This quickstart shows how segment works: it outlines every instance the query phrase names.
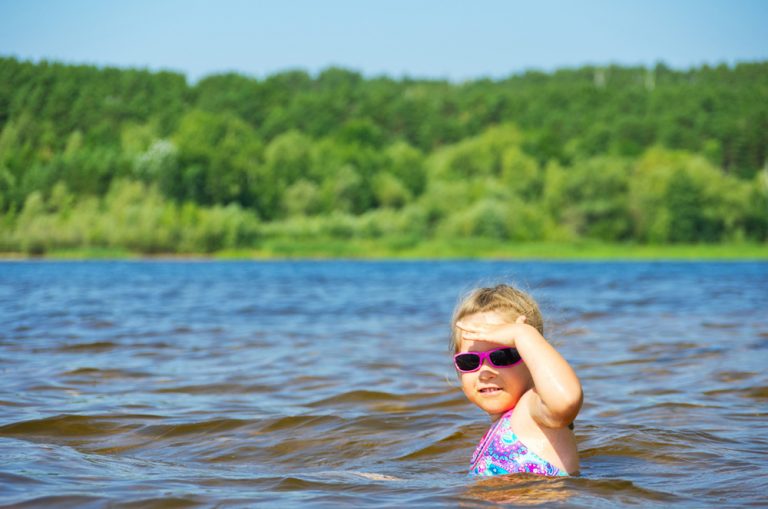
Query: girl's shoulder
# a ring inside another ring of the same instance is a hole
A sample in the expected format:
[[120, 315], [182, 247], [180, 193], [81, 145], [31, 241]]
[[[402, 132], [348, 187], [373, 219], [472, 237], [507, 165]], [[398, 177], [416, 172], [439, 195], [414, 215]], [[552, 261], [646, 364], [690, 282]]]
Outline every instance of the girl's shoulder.
[[[565, 471], [572, 472], [578, 471], [578, 455], [574, 433], [570, 427], [552, 428], [540, 425], [533, 417], [531, 406], [537, 400], [532, 388], [522, 396], [510, 416], [510, 425], [519, 440], [535, 453], [541, 457], [546, 459]], [[563, 459], [562, 463], [556, 459]]]

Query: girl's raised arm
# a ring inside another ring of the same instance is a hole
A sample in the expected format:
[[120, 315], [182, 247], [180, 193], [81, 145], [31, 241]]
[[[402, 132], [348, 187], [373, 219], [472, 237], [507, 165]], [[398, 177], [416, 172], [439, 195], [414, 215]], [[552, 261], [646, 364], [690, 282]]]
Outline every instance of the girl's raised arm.
[[531, 416], [539, 425], [551, 428], [561, 428], [567, 426], [573, 422], [581, 407], [583, 399], [583, 394], [580, 382], [570, 365], [546, 340], [537, 329], [525, 323], [525, 316], [521, 316], [513, 323], [493, 324], [461, 321], [456, 324], [461, 331], [463, 339], [487, 341], [516, 348], [531, 373], [534, 385], [530, 407]]

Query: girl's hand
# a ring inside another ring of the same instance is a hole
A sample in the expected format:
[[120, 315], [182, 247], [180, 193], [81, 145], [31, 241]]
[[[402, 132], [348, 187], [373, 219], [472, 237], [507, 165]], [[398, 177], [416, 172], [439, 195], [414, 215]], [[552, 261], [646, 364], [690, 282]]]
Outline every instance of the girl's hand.
[[521, 314], [514, 323], [492, 323], [472, 321], [458, 321], [455, 326], [462, 331], [462, 339], [469, 340], [486, 341], [511, 347], [515, 347], [515, 340], [526, 328], [531, 327], [525, 324], [526, 317]]

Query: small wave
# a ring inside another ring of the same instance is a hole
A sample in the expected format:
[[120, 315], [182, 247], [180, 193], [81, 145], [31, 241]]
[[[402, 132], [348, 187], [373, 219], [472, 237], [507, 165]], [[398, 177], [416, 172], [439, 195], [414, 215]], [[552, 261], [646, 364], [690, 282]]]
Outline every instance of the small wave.
[[538, 280], [536, 284], [536, 288], [540, 289], [541, 288], [553, 288], [563, 286], [569, 283], [565, 279], [559, 278], [543, 278]]
[[[637, 357], [635, 358], [621, 359], [614, 361], [604, 362], [599, 365], [606, 366], [619, 366], [641, 364], [656, 363], [661, 360], [657, 358], [645, 357]], [[592, 367], [598, 365], [593, 365]]]
[[15, 507], [45, 507], [68, 508], [82, 508], [105, 507], [109, 507], [109, 499], [104, 497], [81, 495], [74, 495], [56, 495], [28, 498], [25, 497], [14, 501]]
[[629, 364], [654, 362], [652, 363], [675, 364], [681, 362], [687, 362], [693, 359], [701, 359], [724, 356], [729, 350], [722, 346], [713, 346], [690, 342], [675, 342], [673, 343], [655, 343], [635, 346], [629, 349], [632, 353], [641, 354], [643, 355], [628, 360], [611, 363], [615, 365], [623, 362]]
[[676, 342], [656, 342], [652, 343], [644, 342], [631, 346], [628, 350], [632, 352], [653, 354], [655, 356], [672, 352], [686, 351], [698, 347], [699, 344], [687, 341], [680, 341]]
[[96, 330], [101, 330], [106, 329], [113, 328], [117, 325], [114, 322], [106, 320], [94, 320], [92, 321], [87, 321], [82, 324], [84, 328]]
[[400, 401], [408, 397], [380, 391], [358, 390], [354, 390], [318, 400], [308, 404], [307, 406], [314, 407], [321, 407], [329, 405], [352, 403], [390, 402]]
[[197, 422], [187, 422], [167, 424], [161, 424], [144, 426], [139, 432], [143, 435], [150, 435], [155, 436], [170, 437], [193, 434], [205, 434], [236, 429], [243, 427], [251, 423], [250, 421], [239, 419], [223, 418], [221, 419], [214, 419]]
[[631, 481], [623, 479], [592, 479], [584, 477], [573, 477], [568, 483], [582, 489], [586, 488], [594, 496], [599, 496], [604, 500], [613, 500], [618, 503], [619, 502], [627, 503], [634, 499], [646, 504], [650, 501], [667, 502], [676, 502], [684, 500], [677, 494], [652, 489], [640, 486]]
[[176, 393], [183, 394], [241, 394], [268, 393], [274, 391], [273, 387], [265, 385], [246, 385], [230, 383], [222, 383], [218, 384], [212, 384], [190, 385], [161, 388], [150, 391], [153, 393], [162, 394]]
[[580, 446], [580, 455], [584, 464], [593, 463], [595, 458], [616, 457], [630, 458], [636, 461], [669, 464], [683, 464], [691, 461], [693, 455], [711, 454], [713, 461], [718, 455], [713, 450], [727, 446], [739, 445], [737, 441], [705, 431], [655, 428], [640, 426], [632, 426], [624, 429], [597, 435], [594, 428], [586, 427], [588, 437], [583, 437]]
[[60, 376], [69, 377], [86, 377], [100, 379], [124, 379], [143, 378], [151, 376], [149, 373], [116, 369], [105, 369], [86, 367], [82, 367], [76, 369], [63, 372]]
[[683, 391], [673, 388], [657, 388], [642, 389], [631, 392], [633, 396], [668, 396], [672, 395], [683, 394]]
[[607, 311], [587, 311], [589, 312], [584, 312], [579, 315], [577, 319], [584, 320], [593, 320], [597, 319], [604, 318], [612, 314]]
[[412, 460], [430, 458], [455, 450], [459, 446], [463, 446], [467, 435], [461, 431], [455, 431], [446, 436], [427, 445], [397, 458], [399, 460]]
[[737, 328], [741, 325], [739, 323], [731, 322], [706, 322], [706, 321], [701, 324], [704, 328], [719, 329], [732, 329]]
[[158, 419], [159, 417], [151, 415], [95, 416], [86, 416], [66, 414], [51, 417], [7, 424], [0, 427], [0, 436], [55, 437], [59, 438], [86, 437], [96, 437], [112, 435], [116, 433], [133, 430], [141, 427], [143, 422], [149, 419]]
[[715, 374], [716, 378], [721, 382], [728, 383], [736, 381], [741, 381], [749, 379], [757, 375], [757, 373], [753, 371], [720, 371]]
[[347, 482], [333, 482], [310, 479], [300, 477], [288, 476], [279, 480], [273, 488], [276, 491], [294, 491], [315, 490], [328, 492], [329, 491], [337, 491], [340, 485], [349, 485], [349, 488], [356, 488], [357, 484], [353, 483], [351, 479]]
[[557, 331], [557, 335], [563, 337], [567, 337], [584, 336], [590, 334], [590, 329], [582, 327], [571, 327], [567, 328], [562, 328]]
[[419, 409], [426, 409], [449, 408], [459, 405], [467, 404], [457, 388], [451, 387], [445, 390], [434, 392], [418, 392], [402, 394], [395, 394], [382, 391], [356, 390], [349, 391], [329, 397], [323, 398], [310, 403], [306, 406], [317, 407], [333, 406], [337, 404], [369, 403], [402, 405], [407, 404], [417, 405]]
[[768, 399], [768, 386], [758, 386], [756, 387], [747, 387], [727, 388], [711, 390], [703, 392], [704, 395], [709, 396], [716, 396], [732, 394], [751, 399], [762, 400]]
[[99, 342], [85, 343], [80, 343], [61, 346], [54, 350], [56, 351], [65, 353], [68, 352], [102, 352], [121, 347], [117, 344], [109, 341], [97, 341]]
[[40, 485], [45, 483], [43, 481], [30, 476], [7, 472], [0, 472], [0, 486], [13, 487], [19, 490], [30, 485]]
[[743, 395], [750, 398], [755, 399], [759, 399], [761, 400], [768, 399], [768, 386], [757, 387], [751, 388], [744, 392]]
[[285, 416], [277, 418], [269, 419], [262, 426], [259, 431], [263, 433], [269, 432], [290, 430], [294, 431], [306, 428], [311, 428], [314, 432], [321, 431], [327, 431], [328, 425], [336, 425], [345, 422], [344, 418], [328, 415], [299, 415], [295, 416]]
[[368, 472], [349, 472], [350, 474], [359, 476], [369, 480], [378, 481], [403, 481], [404, 479], [388, 475]]
[[25, 404], [18, 402], [14, 401], [0, 400], [0, 406], [15, 407], [21, 407], [26, 406]]
[[368, 480], [379, 482], [396, 482], [405, 481], [405, 479], [391, 475], [373, 472], [356, 471], [346, 470], [332, 470], [318, 474], [314, 474], [310, 477], [324, 479], [347, 479], [358, 480], [361, 478]]

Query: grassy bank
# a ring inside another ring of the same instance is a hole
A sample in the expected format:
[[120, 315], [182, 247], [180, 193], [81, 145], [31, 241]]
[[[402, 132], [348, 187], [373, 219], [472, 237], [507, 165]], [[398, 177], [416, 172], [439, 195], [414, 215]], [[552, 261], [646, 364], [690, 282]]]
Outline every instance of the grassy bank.
[[[560, 243], [511, 243], [482, 238], [466, 239], [415, 241], [411, 238], [394, 238], [381, 240], [359, 239], [344, 240], [332, 239], [271, 239], [252, 249], [225, 250], [212, 253], [164, 253], [150, 255], [118, 249], [74, 249], [51, 251], [41, 258], [48, 259], [140, 259], [144, 258], [197, 259], [439, 259], [459, 259], [466, 258], [491, 259], [588, 260], [768, 260], [768, 245], [747, 243], [651, 245], [598, 243], [594, 242]], [[0, 253], [0, 258], [11, 259], [32, 258], [20, 253]]]
[[368, 240], [336, 241], [274, 241], [264, 244], [259, 250], [225, 251], [215, 254], [221, 258], [345, 258], [444, 259], [469, 258], [488, 259], [594, 260], [613, 259], [640, 260], [668, 259], [673, 260], [742, 260], [753, 259], [768, 260], [768, 245], [752, 244], [648, 245], [626, 244], [611, 244], [590, 242], [574, 243], [511, 243], [481, 238], [471, 239], [433, 240], [407, 245], [407, 239], [379, 242]]

